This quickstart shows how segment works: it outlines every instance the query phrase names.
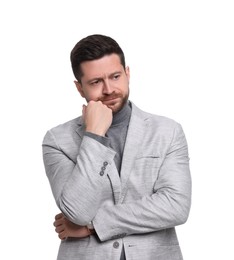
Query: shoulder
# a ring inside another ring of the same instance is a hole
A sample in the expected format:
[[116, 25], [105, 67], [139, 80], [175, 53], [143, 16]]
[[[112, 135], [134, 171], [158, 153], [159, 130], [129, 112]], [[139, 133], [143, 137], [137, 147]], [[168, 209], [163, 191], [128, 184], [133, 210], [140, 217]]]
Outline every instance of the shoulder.
[[148, 112], [144, 111], [139, 108], [134, 104], [131, 102], [133, 114], [134, 115], [141, 118], [145, 121], [149, 122], [149, 123], [158, 127], [161, 126], [169, 127], [169, 128], [173, 127], [172, 128], [179, 124], [178, 122], [171, 118], [161, 115], [155, 114]]
[[43, 143], [50, 141], [60, 140], [60, 142], [65, 142], [71, 139], [76, 133], [81, 127], [82, 129], [82, 119], [81, 117], [77, 117], [77, 118], [70, 120], [64, 123], [58, 125], [48, 130], [45, 135], [43, 141]]
[[153, 139], [157, 137], [163, 137], [164, 140], [171, 140], [176, 136], [183, 136], [184, 134], [183, 129], [180, 123], [173, 119], [162, 115], [159, 115], [147, 112], [140, 109], [135, 105], [132, 102], [132, 117], [136, 117], [141, 119], [136, 122], [140, 123], [140, 122], [146, 125], [145, 132], [146, 130], [145, 134], [147, 134]]
[[75, 118], [66, 122], [60, 124], [48, 130], [54, 133], [65, 132], [70, 132], [76, 130], [78, 126], [82, 125], [82, 121], [81, 117], [76, 117], [78, 118]]

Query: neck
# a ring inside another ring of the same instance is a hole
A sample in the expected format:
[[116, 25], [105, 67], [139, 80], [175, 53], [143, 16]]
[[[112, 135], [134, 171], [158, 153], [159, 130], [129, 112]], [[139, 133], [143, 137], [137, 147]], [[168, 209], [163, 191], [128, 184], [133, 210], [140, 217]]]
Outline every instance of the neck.
[[126, 120], [128, 120], [131, 114], [131, 110], [129, 102], [127, 101], [120, 111], [116, 112], [118, 113], [113, 114], [113, 117], [112, 126], [114, 126], [118, 125], [122, 123]]

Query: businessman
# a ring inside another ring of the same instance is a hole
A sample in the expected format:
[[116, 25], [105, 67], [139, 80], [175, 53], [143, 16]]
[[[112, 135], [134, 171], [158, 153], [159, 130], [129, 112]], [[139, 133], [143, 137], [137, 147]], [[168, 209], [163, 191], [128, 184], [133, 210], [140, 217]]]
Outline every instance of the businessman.
[[76, 44], [71, 52], [71, 63], [74, 75], [76, 79], [75, 84], [79, 93], [86, 101], [82, 108], [82, 115], [77, 118], [53, 128], [46, 133], [43, 142], [43, 156], [46, 173], [50, 183], [54, 198], [60, 211], [55, 217], [54, 225], [61, 242], [57, 260], [121, 260], [179, 260], [183, 259], [176, 233], [175, 227], [185, 223], [189, 214], [191, 202], [191, 182], [187, 144], [181, 125], [173, 120], [168, 118], [144, 112], [128, 99], [130, 72], [125, 63], [124, 53], [118, 43], [108, 36], [95, 34], [85, 37]]

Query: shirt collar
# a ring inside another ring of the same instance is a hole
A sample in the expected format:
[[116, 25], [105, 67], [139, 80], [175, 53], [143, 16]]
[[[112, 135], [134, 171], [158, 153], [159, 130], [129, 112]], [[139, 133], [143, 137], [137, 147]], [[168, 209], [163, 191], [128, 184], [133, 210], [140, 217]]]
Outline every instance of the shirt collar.
[[122, 109], [115, 114], [113, 116], [112, 125], [110, 126], [116, 126], [123, 123], [127, 121], [129, 121], [131, 114], [131, 106], [129, 101], [127, 101], [125, 105], [124, 105]]

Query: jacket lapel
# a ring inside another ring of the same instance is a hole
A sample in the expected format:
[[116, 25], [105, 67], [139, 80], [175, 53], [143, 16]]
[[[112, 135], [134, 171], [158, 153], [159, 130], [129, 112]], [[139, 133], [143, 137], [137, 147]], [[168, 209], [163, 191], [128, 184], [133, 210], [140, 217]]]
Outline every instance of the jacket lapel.
[[85, 128], [83, 122], [82, 117], [79, 117], [78, 120], [77, 124], [76, 133], [80, 136], [78, 137], [83, 138], [84, 132], [85, 132]]

